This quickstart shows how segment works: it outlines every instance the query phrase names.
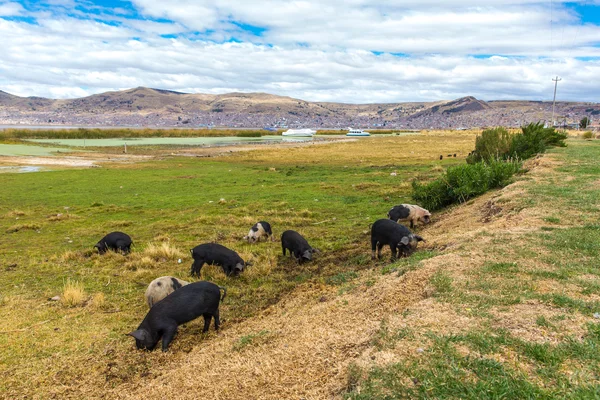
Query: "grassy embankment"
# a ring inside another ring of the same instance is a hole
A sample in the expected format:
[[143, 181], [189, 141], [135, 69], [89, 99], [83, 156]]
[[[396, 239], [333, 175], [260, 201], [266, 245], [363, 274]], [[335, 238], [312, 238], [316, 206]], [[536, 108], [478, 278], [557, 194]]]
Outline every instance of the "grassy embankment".
[[[289, 291], [306, 282], [317, 285], [335, 285], [355, 277], [358, 270], [372, 267], [367, 234], [369, 224], [383, 216], [392, 205], [409, 200], [410, 180], [417, 174], [429, 175], [465, 159], [436, 160], [440, 145], [449, 152], [465, 155], [473, 147], [474, 135], [428, 136], [381, 139], [290, 149], [271, 149], [237, 154], [219, 161], [179, 158], [85, 170], [72, 170], [0, 176], [0, 251], [2, 258], [0, 275], [2, 331], [0, 335], [1, 357], [0, 369], [6, 395], [23, 395], [61, 393], [114, 386], [152, 371], [149, 355], [134, 350], [132, 338], [122, 336], [137, 326], [148, 309], [143, 300], [145, 285], [157, 276], [174, 275], [187, 280], [191, 261], [189, 249], [202, 242], [217, 241], [238, 251], [243, 257], [255, 263], [238, 279], [228, 279], [215, 267], [203, 267], [203, 278], [228, 287], [228, 297], [221, 309], [224, 330], [274, 304]], [[279, 242], [248, 245], [241, 240], [252, 224], [263, 218], [272, 223], [277, 237], [288, 227], [300, 231], [324, 253], [313, 263], [301, 266], [281, 256]], [[116, 229], [132, 235], [135, 245], [131, 256], [112, 254], [101, 257], [89, 251], [99, 238]], [[215, 338], [214, 333], [202, 338], [198, 321], [183, 328], [171, 351], [178, 357], [191, 349]], [[70, 286], [70, 302], [54, 302], [47, 299], [62, 294], [65, 286]], [[417, 257], [428, 257], [434, 253], [425, 252]]]
[[[600, 167], [597, 161], [600, 154], [600, 143], [570, 140], [567, 148], [551, 150], [543, 159], [527, 163], [534, 170], [515, 185], [459, 207], [445, 214], [443, 223], [429, 232], [440, 241], [453, 240], [455, 249], [450, 252], [458, 257], [456, 264], [435, 271], [430, 278], [428, 289], [433, 297], [429, 305], [431, 314], [427, 316], [444, 322], [423, 327], [399, 323], [394, 327], [384, 320], [374, 339], [380, 350], [412, 348], [408, 357], [393, 362], [353, 365], [349, 370], [346, 399], [446, 398], [545, 398], [586, 399], [597, 398], [600, 391]], [[469, 217], [469, 213], [476, 213], [477, 219]], [[407, 320], [412, 309], [406, 309]]]

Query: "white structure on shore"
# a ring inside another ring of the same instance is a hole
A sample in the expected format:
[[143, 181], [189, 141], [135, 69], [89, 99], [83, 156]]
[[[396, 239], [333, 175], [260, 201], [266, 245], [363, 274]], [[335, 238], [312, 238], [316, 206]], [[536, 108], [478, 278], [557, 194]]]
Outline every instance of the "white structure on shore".
[[311, 137], [315, 135], [317, 131], [310, 129], [306, 128], [304, 129], [290, 129], [282, 133], [282, 136], [303, 137]]

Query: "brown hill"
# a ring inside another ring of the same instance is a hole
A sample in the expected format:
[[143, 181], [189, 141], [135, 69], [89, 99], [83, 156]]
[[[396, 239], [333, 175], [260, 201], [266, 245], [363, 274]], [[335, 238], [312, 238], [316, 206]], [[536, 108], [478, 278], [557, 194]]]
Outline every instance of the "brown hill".
[[[448, 101], [359, 104], [324, 102], [311, 102], [294, 98], [263, 93], [191, 94], [165, 90], [140, 87], [132, 89], [101, 93], [82, 98], [57, 100], [34, 97], [19, 97], [0, 91], [0, 124], [40, 124], [53, 123], [74, 125], [135, 126], [174, 126], [181, 125], [196, 126], [211, 125], [233, 127], [252, 127], [275, 126], [329, 128], [365, 127], [410, 128], [417, 129], [495, 126], [496, 125], [519, 126], [525, 123], [551, 119], [551, 103], [531, 101], [483, 101], [470, 96]], [[600, 105], [593, 103], [558, 102], [556, 112], [557, 118], [575, 123], [585, 116], [594, 116], [600, 114]]]

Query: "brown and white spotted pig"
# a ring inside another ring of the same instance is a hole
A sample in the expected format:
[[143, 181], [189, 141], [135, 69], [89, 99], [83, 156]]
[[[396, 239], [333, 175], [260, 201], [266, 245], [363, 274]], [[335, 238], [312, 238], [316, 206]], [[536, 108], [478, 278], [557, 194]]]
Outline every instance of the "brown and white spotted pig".
[[415, 222], [419, 221], [423, 223], [423, 224], [427, 224], [431, 222], [431, 215], [429, 211], [421, 207], [416, 205], [406, 204], [402, 204], [393, 207], [388, 213], [388, 218], [396, 222], [403, 221], [410, 221], [410, 228], [414, 228]]

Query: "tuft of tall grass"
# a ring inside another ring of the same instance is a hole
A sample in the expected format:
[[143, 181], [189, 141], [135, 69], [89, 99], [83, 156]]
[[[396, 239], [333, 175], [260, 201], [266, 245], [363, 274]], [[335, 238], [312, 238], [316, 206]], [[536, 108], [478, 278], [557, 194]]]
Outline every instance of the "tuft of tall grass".
[[108, 306], [107, 305], [106, 299], [104, 293], [100, 292], [96, 292], [92, 297], [91, 302], [91, 306], [96, 309], [104, 309]]
[[68, 307], [73, 307], [77, 306], [82, 305], [85, 299], [86, 295], [83, 284], [77, 281], [74, 281], [68, 278], [64, 285], [63, 292], [61, 298], [62, 304]]
[[143, 252], [144, 256], [148, 257], [157, 261], [166, 260], [174, 260], [183, 257], [183, 253], [178, 249], [174, 246], [173, 246], [168, 242], [162, 242], [160, 243], [151, 243], [145, 248]]

